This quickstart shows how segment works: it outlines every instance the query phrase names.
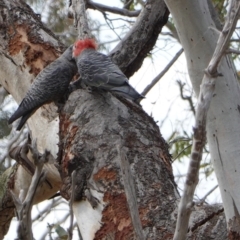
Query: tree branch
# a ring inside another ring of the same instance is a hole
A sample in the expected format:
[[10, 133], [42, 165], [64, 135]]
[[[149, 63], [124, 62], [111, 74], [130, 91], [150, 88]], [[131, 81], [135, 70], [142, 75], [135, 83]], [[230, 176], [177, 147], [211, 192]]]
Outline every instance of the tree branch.
[[49, 155], [50, 157], [49, 152], [46, 151], [43, 155], [40, 155], [37, 149], [37, 146], [35, 141], [33, 141], [33, 146], [32, 144], [31, 150], [33, 153], [34, 162], [36, 166], [34, 174], [32, 178], [32, 180], [27, 193], [25, 199], [23, 199], [25, 194], [22, 189], [18, 198], [12, 190], [11, 192], [12, 196], [15, 204], [18, 215], [19, 223], [18, 235], [19, 239], [24, 239], [31, 240], [33, 239], [32, 226], [31, 215], [31, 211], [33, 203], [33, 199], [38, 186], [40, 182], [44, 180], [46, 174], [42, 171], [44, 163], [47, 162]]
[[183, 93], [183, 89], [185, 84], [184, 84], [179, 80], [177, 80], [178, 85], [179, 85], [181, 97], [183, 100], [187, 100], [190, 106], [190, 108], [194, 115], [194, 117], [196, 113], [192, 98], [192, 96], [184, 96]]
[[131, 11], [127, 10], [129, 9], [123, 8], [123, 9], [115, 7], [112, 7], [91, 1], [92, 0], [87, 0], [87, 2], [86, 7], [91, 9], [98, 10], [102, 12], [108, 12], [124, 16], [131, 17], [137, 17], [139, 15], [140, 11], [141, 10]]
[[218, 40], [217, 45], [211, 60], [206, 70], [203, 78], [202, 85], [200, 90], [196, 112], [196, 117], [194, 129], [194, 133], [192, 149], [190, 158], [190, 162], [187, 175], [183, 193], [179, 206], [177, 223], [174, 236], [174, 240], [181, 240], [186, 239], [186, 235], [188, 227], [189, 218], [193, 204], [193, 198], [194, 192], [198, 182], [198, 178], [201, 158], [202, 158], [202, 151], [205, 144], [206, 134], [206, 120], [207, 114], [210, 104], [215, 88], [215, 78], [219, 76], [217, 69], [223, 55], [224, 55], [229, 43], [230, 38], [235, 28], [238, 18], [240, 10], [240, 1], [236, 1], [232, 0], [231, 3], [226, 21]]
[[146, 96], [149, 91], [156, 85], [165, 74], [171, 67], [176, 61], [182, 53], [185, 50], [181, 49], [180, 49], [173, 58], [167, 65], [163, 70], [163, 71], [156, 76], [149, 85], [147, 85], [141, 94], [144, 96]]
[[88, 25], [88, 21], [86, 13], [85, 3], [84, 0], [72, 0], [72, 4], [74, 20], [74, 25], [75, 27], [78, 31], [78, 37], [79, 39], [92, 38], [92, 35]]

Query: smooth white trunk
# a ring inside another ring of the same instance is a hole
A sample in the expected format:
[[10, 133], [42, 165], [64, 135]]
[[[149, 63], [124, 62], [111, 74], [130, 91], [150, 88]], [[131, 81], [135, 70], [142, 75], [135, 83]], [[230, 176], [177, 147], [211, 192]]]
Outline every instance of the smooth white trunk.
[[[223, 74], [223, 77], [218, 77], [216, 84], [216, 90], [210, 108], [208, 115], [207, 128], [207, 138], [210, 149], [211, 157], [219, 185], [223, 201], [227, 222], [236, 215], [234, 204], [240, 212], [240, 192], [238, 188], [240, 180], [240, 163], [239, 159], [240, 153], [240, 113], [238, 109], [240, 105], [240, 90], [235, 69], [231, 60], [226, 55], [222, 61], [219, 68], [219, 72]], [[204, 71], [208, 64], [216, 46], [218, 36], [218, 32], [212, 19], [209, 10], [207, 0], [165, 0], [173, 17], [180, 41], [184, 49], [187, 61], [189, 74], [195, 93], [198, 95]]]

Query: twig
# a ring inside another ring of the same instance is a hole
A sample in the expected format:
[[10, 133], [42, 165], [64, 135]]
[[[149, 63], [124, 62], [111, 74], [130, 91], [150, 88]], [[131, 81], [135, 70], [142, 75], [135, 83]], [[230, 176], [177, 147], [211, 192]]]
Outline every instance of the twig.
[[42, 172], [43, 166], [47, 159], [48, 155], [49, 155], [47, 151], [42, 155], [39, 154], [37, 150], [37, 146], [36, 141], [33, 141], [33, 145], [30, 147], [33, 154], [34, 161], [36, 166], [34, 174], [26, 196], [23, 200], [24, 196], [25, 195], [23, 191], [20, 191], [20, 195], [18, 198], [13, 191], [11, 191], [12, 197], [15, 204], [18, 215], [19, 223], [18, 231], [19, 239], [33, 240], [33, 235], [31, 227], [32, 226], [31, 215], [31, 211], [34, 197], [38, 184], [44, 180], [46, 173]]
[[193, 203], [193, 198], [194, 192], [198, 182], [200, 163], [202, 156], [202, 152], [205, 144], [206, 132], [206, 120], [207, 114], [210, 104], [215, 88], [215, 81], [217, 77], [222, 75], [216, 70], [219, 64], [228, 47], [230, 38], [236, 26], [240, 10], [240, 1], [236, 1], [232, 0], [230, 6], [227, 18], [225, 24], [221, 33], [220, 34], [215, 51], [214, 50], [213, 56], [205, 72], [202, 83], [198, 99], [198, 103], [196, 113], [196, 117], [194, 131], [193, 142], [189, 166], [183, 193], [179, 206], [178, 210], [178, 214], [177, 223], [173, 240], [185, 240], [188, 228], [188, 224]]
[[240, 39], [231, 39], [230, 42], [240, 42]]
[[233, 49], [229, 48], [226, 52], [228, 54], [235, 54], [239, 55], [240, 54], [240, 50]]
[[187, 100], [189, 102], [190, 108], [194, 115], [194, 117], [196, 113], [192, 98], [192, 96], [184, 96], [183, 91], [185, 84], [186, 83], [183, 83], [179, 80], [177, 80], [178, 85], [179, 85], [181, 97], [183, 100]]
[[211, 190], [206, 193], [204, 197], [199, 200], [201, 201], [199, 202], [204, 203], [207, 197], [214, 191], [218, 188], [218, 185], [216, 185], [216, 186], [211, 189]]
[[[61, 236], [61, 232], [60, 234], [59, 231], [56, 229], [58, 229], [58, 225], [62, 225], [61, 224], [66, 222], [69, 216], [69, 214], [66, 214], [61, 220], [57, 220], [57, 222], [52, 224], [48, 224], [47, 228], [49, 229], [42, 235], [42, 237], [38, 240], [43, 240], [47, 239], [47, 235], [49, 235], [50, 240], [51, 239], [52, 231], [53, 228], [55, 228], [55, 232], [56, 232], [59, 238], [57, 238], [58, 240]], [[66, 235], [67, 237], [67, 233], [66, 231]], [[56, 240], [56, 238], [53, 239]]]
[[129, 10], [129, 9], [131, 5], [134, 1], [135, 0], [131, 0], [127, 1], [124, 5], [124, 8]]
[[147, 94], [155, 85], [165, 74], [175, 62], [179, 57], [182, 54], [183, 50], [184, 49], [180, 49], [173, 58], [167, 65], [162, 72], [155, 77], [150, 84], [146, 86], [146, 87], [141, 94], [144, 96], [148, 95]]
[[[33, 176], [35, 171], [35, 166], [33, 162], [29, 160], [29, 159], [27, 155], [30, 147], [29, 146], [30, 142], [31, 144], [31, 140], [29, 136], [28, 138], [24, 143], [22, 146], [13, 147], [10, 151], [9, 149], [9, 157], [17, 161], [17, 163], [21, 165], [31, 176]], [[46, 184], [51, 188], [52, 188], [52, 186], [50, 182], [46, 179], [45, 180]], [[49, 152], [48, 155], [48, 160], [53, 159], [53, 157]]]
[[90, 0], [88, 0], [87, 3], [87, 7], [91, 9], [98, 10], [102, 12], [109, 12], [111, 13], [120, 15], [130, 17], [137, 17], [139, 15], [140, 11], [141, 10], [131, 11], [125, 8], [121, 9], [121, 8], [106, 6], [108, 5], [102, 5], [104, 4], [94, 2]]
[[66, 203], [61, 199], [63, 198], [59, 197], [55, 199], [51, 199], [53, 200], [45, 206], [44, 209], [39, 210], [37, 207], [38, 213], [34, 218], [33, 216], [32, 221], [33, 223], [39, 221], [43, 221], [48, 215], [52, 210], [52, 209], [61, 204]]
[[104, 18], [108, 26], [115, 34], [118, 38], [120, 41], [121, 39], [121, 38], [114, 27], [111, 18], [110, 20], [105, 12], [102, 12]]
[[179, 153], [178, 154], [172, 161], [173, 163], [177, 158], [178, 160], [178, 158], [184, 151], [192, 146], [193, 145], [189, 145], [186, 147]]

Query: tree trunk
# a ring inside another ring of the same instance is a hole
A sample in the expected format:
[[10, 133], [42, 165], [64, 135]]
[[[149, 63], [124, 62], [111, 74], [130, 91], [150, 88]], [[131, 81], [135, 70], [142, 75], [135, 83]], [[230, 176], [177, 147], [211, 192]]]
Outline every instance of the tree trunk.
[[[235, 68], [230, 58], [226, 55], [222, 60], [218, 71], [224, 75], [216, 80], [216, 93], [213, 98], [208, 114], [207, 125], [207, 137], [212, 161], [219, 185], [223, 202], [229, 230], [229, 237], [236, 239], [240, 238], [240, 234], [238, 230], [240, 227], [239, 221], [240, 201], [240, 191], [238, 191], [240, 178], [239, 172], [240, 170], [239, 160], [240, 144], [240, 132], [239, 128], [240, 122], [239, 112], [240, 100], [240, 89]], [[184, 49], [187, 61], [189, 74], [196, 94], [198, 95], [203, 75], [204, 70], [208, 64], [216, 46], [218, 35], [217, 28], [211, 16], [209, 8], [210, 1], [204, 0], [199, 1], [195, 0], [189, 0], [185, 1], [179, 0], [165, 0], [174, 19], [179, 36], [180, 41]], [[234, 238], [236, 233], [239, 238]]]
[[[95, 239], [105, 239], [106, 235], [111, 239], [133, 239], [134, 231], [131, 221], [131, 210], [138, 209], [143, 229], [144, 236], [149, 239], [166, 239], [172, 230], [174, 218], [165, 219], [174, 211], [176, 201], [179, 197], [172, 175], [171, 158], [168, 152], [168, 147], [164, 140], [159, 133], [159, 129], [155, 122], [138, 106], [125, 100], [120, 101], [109, 93], [96, 91], [89, 93], [83, 90], [78, 90], [71, 95], [60, 116], [60, 128], [61, 150], [60, 159], [63, 182], [62, 193], [67, 199], [71, 194], [71, 181], [69, 177], [76, 169], [76, 187], [74, 191], [74, 201], [79, 201], [77, 219], [84, 239], [92, 239], [95, 233], [92, 228], [90, 237], [86, 224], [87, 219], [91, 219], [90, 215], [95, 216], [89, 227], [96, 229]], [[84, 194], [87, 188], [97, 200], [100, 204], [93, 210], [94, 200], [91, 207], [92, 199]]]

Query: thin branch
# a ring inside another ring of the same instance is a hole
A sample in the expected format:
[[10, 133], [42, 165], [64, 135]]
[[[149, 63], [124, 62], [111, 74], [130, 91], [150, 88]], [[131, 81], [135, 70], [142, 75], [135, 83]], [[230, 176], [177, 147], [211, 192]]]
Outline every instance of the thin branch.
[[229, 48], [226, 52], [228, 54], [235, 54], [239, 55], [240, 54], [240, 50], [233, 49]]
[[53, 209], [54, 208], [59, 205], [65, 203], [60, 196], [59, 198], [53, 199], [52, 200], [49, 204], [44, 207], [44, 209], [39, 210], [37, 206], [36, 209], [38, 210], [38, 214], [34, 217], [33, 216], [32, 221], [33, 223], [37, 221], [43, 221]]
[[185, 85], [185, 83], [183, 83], [179, 80], [177, 80], [178, 85], [179, 85], [181, 97], [183, 100], [187, 100], [190, 106], [190, 108], [194, 115], [194, 117], [196, 113], [192, 98], [192, 96], [184, 96], [183, 91], [183, 89]]
[[213, 95], [215, 88], [215, 82], [217, 77], [222, 75], [218, 73], [217, 69], [222, 57], [223, 57], [229, 44], [230, 38], [235, 29], [239, 14], [240, 10], [240, 1], [236, 1], [232, 0], [230, 6], [227, 18], [224, 26], [222, 32], [221, 32], [212, 58], [205, 72], [202, 83], [198, 99], [198, 103], [196, 113], [196, 117], [194, 131], [193, 142], [189, 166], [183, 193], [179, 206], [178, 211], [178, 215], [176, 227], [173, 240], [182, 240], [186, 239], [186, 235], [187, 233], [189, 220], [193, 204], [193, 197], [195, 189], [198, 183], [199, 170], [202, 157], [202, 152], [205, 144], [206, 134], [206, 122], [207, 114]]
[[240, 42], [240, 39], [231, 39], [230, 42]]
[[135, 0], [128, 0], [130, 1], [126, 1], [125, 5], [124, 3], [124, 8], [127, 9], [129, 9], [131, 5], [134, 1]]
[[106, 6], [108, 5], [102, 5], [104, 4], [94, 2], [90, 0], [88, 0], [87, 3], [87, 8], [93, 9], [95, 10], [99, 10], [101, 12], [109, 12], [111, 13], [120, 15], [130, 17], [136, 17], [140, 14], [140, 10], [132, 11], [129, 10], [125, 8], [121, 9], [121, 8]]
[[220, 62], [222, 57], [225, 53], [226, 49], [228, 48], [229, 42], [238, 20], [238, 16], [239, 12], [240, 4], [238, 0], [236, 1], [232, 0], [230, 4], [230, 8], [229, 13], [227, 17], [227, 19], [223, 29], [221, 33], [215, 50], [211, 61], [205, 73], [211, 76], [215, 76], [216, 73], [219, 77], [219, 74], [217, 74], [217, 68]]
[[218, 185], [216, 185], [216, 186], [211, 189], [211, 190], [206, 193], [204, 197], [199, 200], [201, 201], [199, 202], [204, 203], [207, 197], [214, 191], [218, 188]]
[[180, 49], [173, 58], [167, 65], [162, 72], [157, 75], [152, 81], [150, 84], [146, 86], [146, 87], [141, 94], [144, 96], [148, 95], [147, 94], [160, 80], [171, 67], [176, 61], [182, 53], [183, 51], [183, 49]]
[[183, 149], [183, 150], [178, 153], [178, 155], [171, 161], [174, 162], [177, 158], [178, 160], [178, 158], [184, 151], [192, 146], [193, 145], [188, 145], [188, 146]]
[[24, 200], [25, 192], [21, 190], [18, 198], [13, 191], [11, 191], [12, 197], [15, 204], [18, 215], [19, 223], [18, 234], [19, 239], [22, 239], [33, 240], [31, 212], [34, 197], [38, 184], [43, 181], [47, 173], [43, 172], [42, 173], [43, 166], [46, 161], [49, 154], [45, 151], [46, 152], [42, 155], [41, 156], [37, 150], [37, 146], [36, 141], [33, 141], [33, 145], [30, 147], [33, 154], [34, 162], [36, 166], [34, 174], [32, 178], [32, 180], [25, 198]]
[[[55, 228], [55, 232], [57, 233], [59, 237], [61, 237], [58, 231], [57, 230], [58, 226], [62, 224], [63, 222], [64, 224], [69, 216], [69, 214], [66, 214], [61, 220], [57, 220], [57, 222], [52, 224], [48, 224], [47, 228], [49, 229], [45, 232], [44, 233], [40, 239], [38, 240], [43, 240], [47, 239], [47, 234], [49, 237], [49, 238], [53, 240], [52, 236], [51, 238], [53, 228]], [[67, 235], [66, 233], [65, 237]], [[55, 237], [54, 240], [56, 239]], [[59, 239], [58, 237], [57, 239]]]
[[112, 23], [112, 20], [108, 18], [107, 14], [103, 12], [102, 11], [103, 15], [103, 16], [109, 28], [115, 33], [119, 40], [121, 40], [121, 38], [116, 31], [116, 29], [114, 27]]

